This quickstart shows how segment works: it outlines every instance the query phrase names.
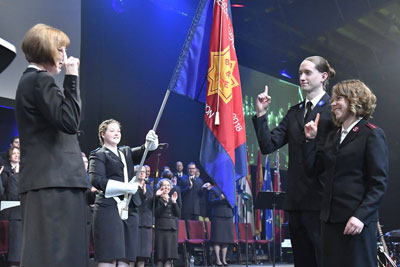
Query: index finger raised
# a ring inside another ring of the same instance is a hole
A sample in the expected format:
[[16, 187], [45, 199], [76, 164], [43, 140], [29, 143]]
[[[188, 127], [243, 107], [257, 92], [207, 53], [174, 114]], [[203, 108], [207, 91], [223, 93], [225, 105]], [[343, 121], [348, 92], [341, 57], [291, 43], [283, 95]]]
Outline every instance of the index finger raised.
[[66, 64], [68, 57], [67, 59], [66, 49], [64, 48], [62, 48], [63, 54], [63, 60], [64, 64]]
[[267, 84], [266, 86], [265, 84], [265, 89], [264, 93], [268, 94], [268, 89], [269, 89]]
[[320, 113], [317, 113], [316, 117], [314, 122], [316, 127], [318, 127], [318, 125], [320, 117]]

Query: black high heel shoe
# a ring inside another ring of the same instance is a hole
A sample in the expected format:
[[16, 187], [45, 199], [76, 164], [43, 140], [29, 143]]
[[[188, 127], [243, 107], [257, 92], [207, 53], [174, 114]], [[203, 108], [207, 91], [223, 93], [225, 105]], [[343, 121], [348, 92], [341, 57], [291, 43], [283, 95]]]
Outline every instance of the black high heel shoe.
[[224, 267], [225, 266], [228, 266], [230, 264], [226, 263], [222, 263]]

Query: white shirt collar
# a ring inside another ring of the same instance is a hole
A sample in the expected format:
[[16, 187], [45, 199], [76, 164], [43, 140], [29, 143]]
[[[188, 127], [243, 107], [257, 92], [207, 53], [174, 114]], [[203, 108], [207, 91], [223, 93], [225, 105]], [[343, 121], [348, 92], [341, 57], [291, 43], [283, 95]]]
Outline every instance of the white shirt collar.
[[35, 65], [31, 64], [30, 65], [29, 63], [28, 68], [33, 68], [38, 70], [42, 70], [42, 69]]
[[354, 122], [346, 129], [344, 129], [343, 125], [341, 131], [341, 136], [340, 143], [342, 143], [342, 142], [348, 134], [353, 128], [353, 127], [359, 123], [362, 118], [359, 118], [358, 120]]
[[327, 92], [323, 91], [321, 93], [316, 96], [311, 100], [308, 100], [306, 97], [305, 106], [307, 106], [307, 103], [311, 101], [312, 105], [312, 109], [314, 109], [314, 108], [319, 102], [325, 94]]

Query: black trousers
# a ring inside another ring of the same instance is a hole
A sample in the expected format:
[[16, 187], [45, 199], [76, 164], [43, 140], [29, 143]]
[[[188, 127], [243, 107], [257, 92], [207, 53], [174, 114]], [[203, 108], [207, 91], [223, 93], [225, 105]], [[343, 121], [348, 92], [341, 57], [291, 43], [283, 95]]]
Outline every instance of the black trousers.
[[294, 257], [294, 263], [295, 267], [322, 267], [322, 253], [320, 225], [319, 211], [288, 211], [289, 219], [289, 229], [292, 246]]
[[23, 267], [87, 267], [89, 262], [89, 256], [88, 251], [89, 247], [87, 229], [87, 220], [86, 205], [84, 193], [85, 189], [73, 188], [47, 188], [45, 189], [35, 190], [29, 191], [21, 195], [22, 227], [22, 249], [20, 266]]

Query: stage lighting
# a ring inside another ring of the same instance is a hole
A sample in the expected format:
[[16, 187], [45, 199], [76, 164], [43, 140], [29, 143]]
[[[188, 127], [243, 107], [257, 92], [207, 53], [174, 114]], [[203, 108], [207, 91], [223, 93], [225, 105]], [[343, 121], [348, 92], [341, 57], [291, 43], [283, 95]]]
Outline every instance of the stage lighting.
[[125, 10], [125, 0], [112, 0], [112, 4], [111, 2], [113, 8], [116, 13], [123, 13]]
[[287, 78], [292, 79], [292, 76], [287, 73], [286, 70], [282, 70], [280, 74], [282, 76]]

